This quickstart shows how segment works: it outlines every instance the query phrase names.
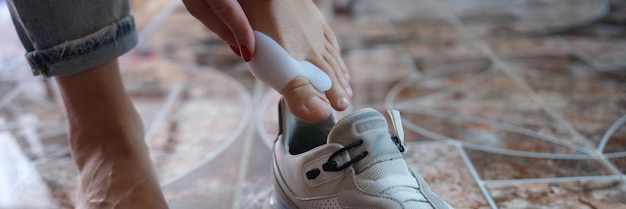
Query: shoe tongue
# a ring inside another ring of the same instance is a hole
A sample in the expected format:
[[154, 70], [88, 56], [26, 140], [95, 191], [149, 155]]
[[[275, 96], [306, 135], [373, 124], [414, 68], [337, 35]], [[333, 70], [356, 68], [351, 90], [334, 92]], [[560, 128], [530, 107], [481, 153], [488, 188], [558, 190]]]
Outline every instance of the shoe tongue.
[[346, 146], [360, 140], [364, 140], [362, 144], [349, 149], [348, 152], [351, 159], [366, 151], [368, 152], [366, 157], [354, 163], [355, 172], [359, 173], [370, 166], [379, 162], [402, 157], [397, 147], [393, 142], [389, 133], [387, 121], [383, 115], [374, 109], [369, 108], [365, 108], [352, 113], [340, 120], [336, 124], [330, 132], [328, 139], [329, 144], [334, 143]]

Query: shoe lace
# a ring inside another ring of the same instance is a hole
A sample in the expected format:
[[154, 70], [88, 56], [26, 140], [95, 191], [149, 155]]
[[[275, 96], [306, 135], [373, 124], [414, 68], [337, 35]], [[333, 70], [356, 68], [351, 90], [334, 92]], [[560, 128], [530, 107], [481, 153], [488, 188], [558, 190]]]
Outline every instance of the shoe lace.
[[400, 152], [403, 153], [406, 151], [406, 148], [402, 140], [399, 136], [394, 134], [395, 133], [389, 133], [391, 134], [391, 138], [394, 143], [397, 147]]
[[364, 158], [368, 155], [368, 151], [365, 151], [361, 153], [344, 164], [340, 166], [338, 166], [337, 162], [333, 159], [343, 152], [355, 147], [359, 146], [363, 144], [363, 140], [359, 140], [352, 143], [346, 146], [341, 148], [333, 153], [328, 159], [326, 163], [324, 163], [322, 167], [324, 171], [335, 171], [333, 172], [340, 171], [344, 169], [345, 169], [351, 165]]

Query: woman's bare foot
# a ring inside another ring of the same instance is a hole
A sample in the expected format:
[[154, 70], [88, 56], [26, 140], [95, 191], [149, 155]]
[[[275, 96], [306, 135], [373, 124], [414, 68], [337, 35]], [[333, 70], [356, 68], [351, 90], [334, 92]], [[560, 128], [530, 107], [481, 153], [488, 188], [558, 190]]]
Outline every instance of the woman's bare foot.
[[73, 158], [80, 173], [80, 185], [78, 189], [77, 208], [117, 208], [152, 208], [159, 209], [167, 207], [149, 157], [148, 148], [143, 140], [144, 136], [143, 126], [139, 116], [124, 89], [121, 78], [117, 61], [115, 60], [87, 71], [68, 76], [56, 77], [65, 105], [69, 123], [69, 142]]
[[332, 81], [332, 88], [324, 94], [317, 91], [305, 78], [299, 77], [292, 80], [281, 92], [289, 108], [296, 117], [309, 122], [318, 122], [327, 118], [331, 112], [331, 107], [337, 110], [344, 110], [348, 107], [352, 92], [349, 82], [348, 70], [340, 55], [339, 45], [334, 34], [326, 23], [322, 14], [311, 0], [238, 0], [246, 14], [253, 29], [261, 32], [271, 37], [283, 47], [293, 57], [298, 60], [306, 60], [314, 64], [328, 74]]

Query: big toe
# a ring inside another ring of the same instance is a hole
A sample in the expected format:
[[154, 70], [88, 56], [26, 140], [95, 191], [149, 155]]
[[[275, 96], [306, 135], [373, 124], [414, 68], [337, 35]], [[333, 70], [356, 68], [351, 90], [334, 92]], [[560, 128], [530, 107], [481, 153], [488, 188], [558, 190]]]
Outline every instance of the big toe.
[[306, 79], [302, 77], [296, 77], [287, 84], [284, 88], [282, 94], [289, 109], [293, 115], [302, 120], [311, 123], [315, 123], [322, 122], [330, 116], [332, 109], [329, 102], [323, 94], [315, 89], [311, 83]]

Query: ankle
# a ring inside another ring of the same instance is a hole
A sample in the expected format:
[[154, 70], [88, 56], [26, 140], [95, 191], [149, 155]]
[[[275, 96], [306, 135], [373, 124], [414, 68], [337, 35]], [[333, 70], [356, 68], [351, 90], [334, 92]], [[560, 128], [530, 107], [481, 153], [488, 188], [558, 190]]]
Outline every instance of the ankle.
[[80, 174], [80, 180], [77, 204], [80, 208], [168, 208], [161, 191], [156, 176], [152, 170], [150, 163], [140, 158], [133, 159], [131, 158], [100, 158], [94, 156], [86, 161]]
[[94, 131], [77, 131], [71, 132], [68, 139], [72, 156], [80, 172], [82, 172], [88, 163], [101, 161], [114, 163], [123, 161], [136, 162], [149, 161], [149, 150], [147, 145], [143, 139], [143, 131], [135, 130], [129, 130], [124, 128], [120, 128], [116, 130], [111, 129], [107, 130], [103, 129]]
[[80, 140], [74, 139], [76, 143], [72, 144], [72, 154], [79, 171], [79, 179], [80, 183], [77, 203], [80, 208], [167, 208], [163, 195], [160, 190], [157, 176], [150, 160], [148, 148], [143, 140], [143, 134], [140, 138], [136, 135], [122, 132], [106, 133], [106, 137], [89, 138], [89, 143]]

